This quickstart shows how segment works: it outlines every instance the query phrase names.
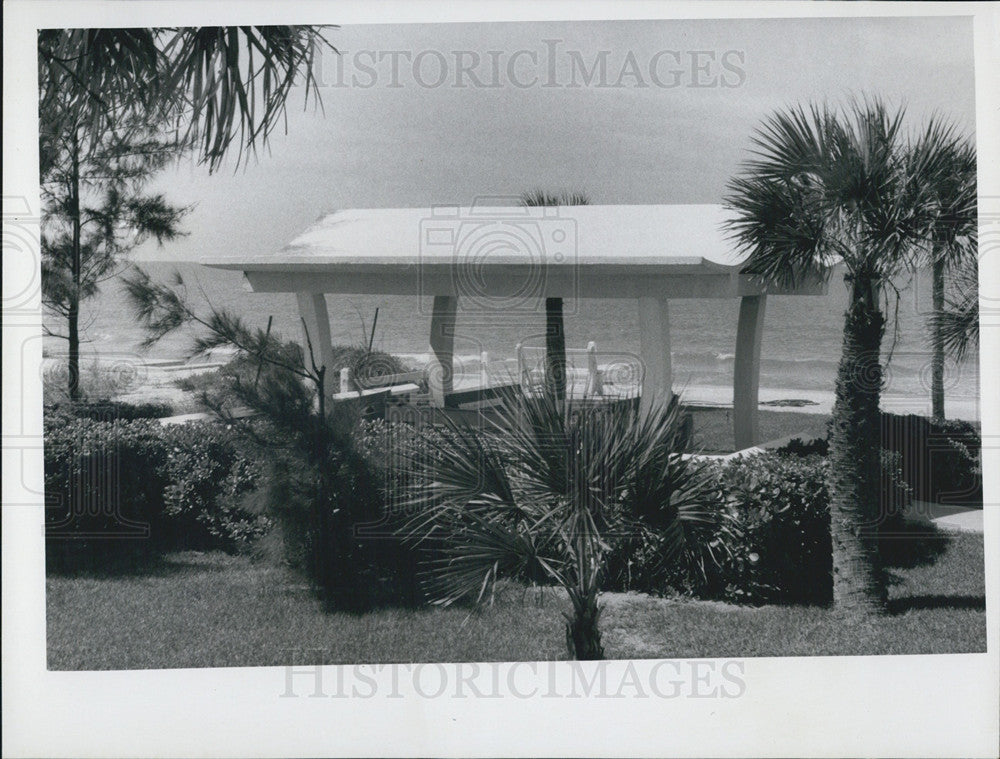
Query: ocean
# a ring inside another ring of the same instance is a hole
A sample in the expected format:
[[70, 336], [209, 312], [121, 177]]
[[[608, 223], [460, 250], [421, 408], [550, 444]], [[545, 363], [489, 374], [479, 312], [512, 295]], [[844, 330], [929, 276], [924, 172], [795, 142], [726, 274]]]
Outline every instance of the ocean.
[[[766, 305], [760, 380], [762, 401], [769, 389], [806, 398], [831, 394], [841, 349], [843, 316], [848, 298], [841, 271], [834, 271], [827, 296], [771, 296]], [[738, 308], [738, 300], [684, 299], [670, 302], [671, 345], [675, 388], [731, 389]], [[406, 357], [415, 363], [426, 355], [430, 322], [429, 301], [413, 296], [363, 296], [327, 295], [333, 343], [356, 344], [367, 342], [375, 310], [379, 309], [374, 347]], [[930, 370], [925, 316], [930, 306], [930, 277], [923, 272], [896, 283], [901, 295], [890, 300], [890, 319], [883, 344], [883, 360], [890, 355], [883, 398], [896, 398], [911, 408], [929, 400]], [[299, 339], [299, 321], [294, 294], [258, 294], [247, 291], [240, 273], [206, 268], [195, 263], [145, 262], [140, 265], [155, 279], [168, 284], [175, 269], [184, 278], [190, 301], [201, 309], [209, 303], [241, 315], [253, 326], [264, 327], [273, 315], [273, 331], [289, 338]], [[84, 354], [90, 356], [131, 355], [157, 359], [180, 359], [189, 355], [193, 333], [185, 329], [165, 338], [146, 353], [138, 347], [145, 335], [130, 308], [119, 278], [106, 282], [97, 296], [83, 305]], [[634, 300], [567, 300], [565, 322], [571, 363], [582, 362], [582, 350], [593, 340], [601, 365], [627, 361], [639, 351], [637, 307]], [[491, 366], [513, 365], [516, 345], [544, 346], [544, 314], [513, 317], [504, 313], [460, 310], [455, 343], [456, 367], [478, 365], [480, 354], [487, 350]], [[945, 376], [946, 398], [967, 417], [978, 417], [978, 367], [975, 357], [962, 364], [948, 363]], [[43, 347], [49, 356], [65, 352], [65, 341], [47, 336]]]

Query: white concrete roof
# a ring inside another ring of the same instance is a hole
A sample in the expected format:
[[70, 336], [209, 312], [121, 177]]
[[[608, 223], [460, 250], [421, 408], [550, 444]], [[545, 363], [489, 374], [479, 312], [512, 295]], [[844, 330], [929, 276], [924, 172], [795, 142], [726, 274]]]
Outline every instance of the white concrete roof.
[[[578, 294], [611, 297], [630, 294], [636, 287], [604, 287], [606, 278], [647, 278], [706, 277], [712, 280], [710, 297], [746, 294], [746, 277], [737, 277], [741, 259], [723, 228], [727, 216], [721, 205], [594, 205], [526, 208], [513, 206], [362, 209], [339, 210], [322, 218], [276, 253], [246, 258], [217, 258], [201, 262], [208, 266], [244, 271], [254, 290], [286, 291], [303, 285], [308, 275], [323, 275], [322, 292], [402, 292], [400, 278], [439, 274], [459, 266], [484, 274], [520, 277], [524, 271], [544, 268], [554, 288], [568, 270], [576, 271], [574, 282], [594, 282]], [[732, 287], [720, 287], [720, 276], [732, 281]], [[385, 277], [387, 291], [380, 288], [378, 277]]]
[[[462, 207], [347, 209], [324, 216], [278, 252], [257, 257], [206, 261], [206, 265], [242, 267], [285, 267], [312, 264], [345, 264], [406, 265], [424, 261], [449, 262], [465, 253], [481, 256], [481, 264], [518, 263], [533, 255], [543, 255], [547, 264], [660, 263], [678, 265], [698, 265], [704, 263], [734, 264], [739, 262], [721, 227], [727, 215], [720, 205], [595, 205], [545, 208]], [[455, 230], [452, 244], [439, 234], [445, 230]], [[558, 241], [560, 231], [567, 237]]]

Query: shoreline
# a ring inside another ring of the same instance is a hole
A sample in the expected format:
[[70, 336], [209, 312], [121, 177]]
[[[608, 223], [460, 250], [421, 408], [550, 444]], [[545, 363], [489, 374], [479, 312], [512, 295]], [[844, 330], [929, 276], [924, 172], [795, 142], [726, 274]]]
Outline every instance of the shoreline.
[[[218, 352], [198, 361], [143, 357], [136, 354], [82, 358], [82, 373], [101, 371], [128, 383], [129, 388], [113, 395], [114, 399], [131, 403], [164, 402], [174, 405], [178, 414], [197, 406], [197, 397], [175, 385], [177, 380], [216, 370], [226, 362], [228, 355], [224, 352]], [[760, 387], [759, 392], [759, 410], [827, 415], [833, 412], [834, 392], [783, 387]], [[731, 385], [678, 385], [674, 387], [684, 402], [697, 406], [733, 409], [733, 391]], [[901, 414], [930, 415], [930, 399], [884, 391], [880, 407], [885, 411]], [[947, 418], [980, 422], [979, 400], [970, 398], [946, 398]], [[464, 370], [456, 374], [454, 384], [455, 390], [477, 387], [483, 379], [479, 367], [463, 366]], [[59, 356], [50, 356], [43, 359], [43, 372], [48, 372], [62, 365]], [[583, 386], [583, 375], [576, 371], [571, 373], [574, 385]], [[505, 374], [489, 372], [495, 384], [506, 379]]]

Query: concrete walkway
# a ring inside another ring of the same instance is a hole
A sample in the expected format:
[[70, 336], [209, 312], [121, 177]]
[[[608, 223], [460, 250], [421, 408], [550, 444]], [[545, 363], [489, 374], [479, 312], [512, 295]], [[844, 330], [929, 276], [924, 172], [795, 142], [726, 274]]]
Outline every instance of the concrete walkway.
[[952, 531], [983, 533], [983, 509], [976, 509], [956, 506], [946, 505], [914, 500], [905, 512], [907, 518], [916, 521], [929, 521], [941, 530]]

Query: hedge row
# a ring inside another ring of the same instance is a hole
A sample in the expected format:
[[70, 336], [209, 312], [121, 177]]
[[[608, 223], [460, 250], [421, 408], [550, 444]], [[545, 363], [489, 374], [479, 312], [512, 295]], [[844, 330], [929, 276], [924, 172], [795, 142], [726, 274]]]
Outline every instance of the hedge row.
[[[678, 594], [750, 604], [771, 603], [828, 604], [832, 598], [832, 557], [827, 458], [816, 454], [801, 456], [767, 453], [710, 464], [719, 484], [718, 507], [727, 511], [729, 530], [700, 536], [703, 548], [709, 548], [717, 561], [663, 563], [659, 537], [654, 534], [637, 535], [616, 545], [609, 564], [608, 589], [635, 590], [660, 594]], [[883, 459], [884, 469], [881, 516], [878, 527], [883, 536], [897, 538], [904, 525], [902, 510], [910, 494], [900, 480], [895, 456], [888, 454]], [[899, 540], [881, 540], [881, 548], [899, 553]]]
[[[958, 420], [938, 420], [916, 415], [901, 415], [882, 413], [881, 418], [881, 442], [883, 450], [896, 459], [902, 481], [907, 484], [915, 499], [977, 508], [982, 506], [981, 436], [977, 426], [969, 422]], [[779, 450], [783, 452], [805, 455], [815, 453], [826, 455], [830, 445], [825, 437], [806, 441], [795, 439]]]
[[884, 449], [899, 455], [903, 477], [918, 500], [981, 507], [983, 499], [981, 461], [981, 435], [977, 426], [962, 420], [935, 420], [915, 415], [898, 415], [883, 413], [882, 418], [882, 444]]
[[166, 550], [219, 548], [233, 552], [262, 534], [268, 522], [242, 506], [243, 497], [258, 485], [261, 468], [232, 431], [219, 423], [205, 422], [167, 426], [149, 420], [109, 421], [51, 416], [46, 419], [44, 459], [45, 463], [47, 555], [52, 567], [71, 566], [75, 561], [104, 563], [120, 556], [153, 556]]
[[[718, 508], [728, 513], [728, 530], [691, 534], [688, 560], [664, 561], [665, 549], [671, 538], [652, 529], [637, 529], [629, 535], [613, 537], [607, 562], [605, 587], [609, 590], [633, 590], [662, 594], [678, 594], [743, 603], [829, 603], [832, 597], [832, 568], [827, 458], [804, 450], [801, 455], [769, 453], [706, 464], [719, 487], [714, 496]], [[406, 474], [393, 455], [402, 446], [419, 446], [427, 456], [434, 456], [434, 435], [403, 424], [369, 422], [361, 426], [356, 439], [359, 448], [380, 473], [391, 511], [393, 493], [406, 487]], [[902, 512], [910, 497], [909, 489], [902, 480], [899, 454], [883, 453], [880, 530], [895, 535], [903, 526]], [[882, 541], [898, 552], [900, 541]]]
[[49, 404], [45, 409], [45, 420], [50, 423], [58, 419], [65, 420], [84, 418], [96, 421], [130, 421], [138, 419], [158, 419], [173, 416], [173, 408], [169, 403], [149, 402], [136, 404], [120, 401], [80, 401]]

